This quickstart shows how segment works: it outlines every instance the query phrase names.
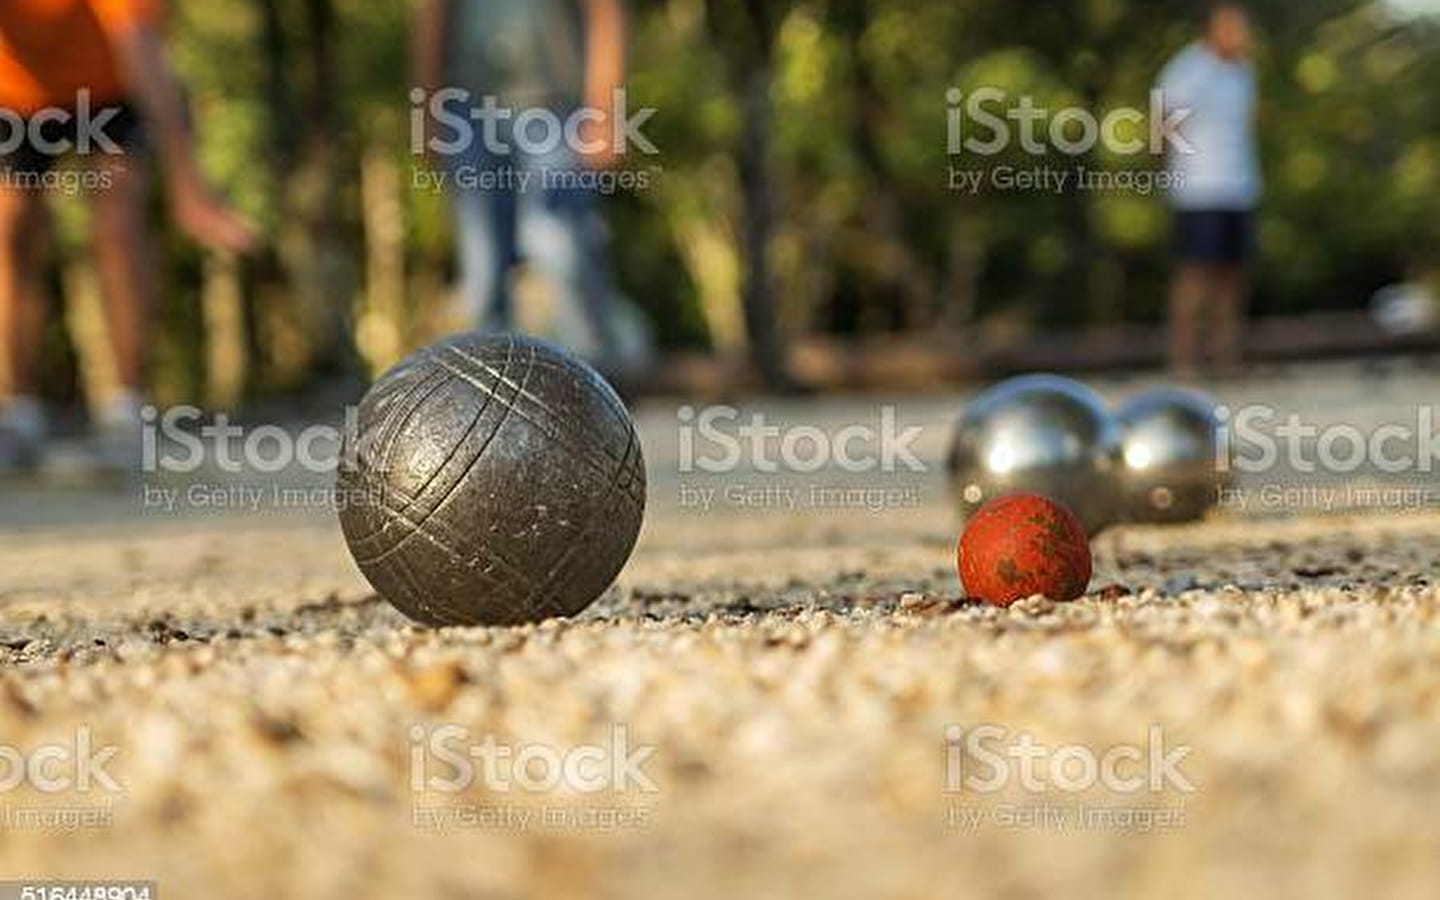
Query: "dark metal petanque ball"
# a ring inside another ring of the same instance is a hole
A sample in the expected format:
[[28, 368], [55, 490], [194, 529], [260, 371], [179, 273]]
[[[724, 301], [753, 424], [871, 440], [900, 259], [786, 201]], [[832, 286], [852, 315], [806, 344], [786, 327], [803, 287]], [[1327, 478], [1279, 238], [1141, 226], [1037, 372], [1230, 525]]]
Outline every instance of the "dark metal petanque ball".
[[516, 335], [485, 336], [469, 334], [453, 337], [416, 352], [380, 378], [363, 399], [338, 482], [341, 527], [357, 565], [381, 595], [410, 618], [433, 625], [516, 624], [578, 613], [605, 591], [629, 558], [641, 525], [645, 499], [644, 463], [633, 422], [618, 396], [592, 368], [550, 344]]

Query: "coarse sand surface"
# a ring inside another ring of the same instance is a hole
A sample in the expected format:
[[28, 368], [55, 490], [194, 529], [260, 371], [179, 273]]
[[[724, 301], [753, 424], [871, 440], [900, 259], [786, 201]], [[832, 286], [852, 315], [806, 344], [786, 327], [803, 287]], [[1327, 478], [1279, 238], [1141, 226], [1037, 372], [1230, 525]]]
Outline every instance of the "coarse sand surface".
[[[1095, 540], [1096, 574], [1086, 598], [1064, 605], [1033, 597], [1005, 611], [963, 601], [954, 571], [955, 521], [936, 471], [867, 481], [894, 491], [856, 504], [813, 492], [821, 478], [688, 471], [676, 454], [674, 409], [647, 408], [641, 416], [652, 474], [651, 509], [639, 547], [616, 587], [578, 618], [518, 628], [420, 629], [376, 599], [351, 564], [331, 516], [258, 510], [231, 514], [142, 512], [136, 496], [95, 498], [78, 491], [17, 491], [0, 520], [0, 876], [155, 879], [164, 898], [1003, 896], [1008, 897], [1434, 897], [1440, 877], [1440, 517], [1433, 509], [1325, 509], [1284, 491], [1359, 483], [1276, 476], [1272, 509], [1228, 508], [1202, 524], [1114, 527]], [[1332, 385], [1315, 412], [1372, 426], [1404, 413], [1435, 380], [1427, 373], [1381, 373], [1368, 395], [1346, 371], [1323, 370], [1276, 381], [1281, 404]], [[938, 460], [954, 397], [905, 404], [925, 426], [919, 453]], [[869, 421], [889, 401], [870, 398], [819, 403], [809, 421]], [[51, 759], [37, 777], [13, 778], [17, 762], [54, 743], [87, 760]], [[1241, 484], [1259, 498], [1273, 485], [1261, 474]], [[707, 512], [692, 503], [698, 489], [718, 489]], [[1250, 399], [1266, 391], [1248, 383], [1223, 389]], [[780, 406], [772, 414], [804, 419], [803, 407]]]

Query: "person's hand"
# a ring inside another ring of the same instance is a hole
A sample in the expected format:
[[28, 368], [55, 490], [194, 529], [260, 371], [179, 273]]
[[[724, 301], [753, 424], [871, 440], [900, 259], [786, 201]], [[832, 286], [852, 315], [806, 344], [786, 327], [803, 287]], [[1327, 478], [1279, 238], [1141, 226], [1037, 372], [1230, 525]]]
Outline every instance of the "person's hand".
[[180, 177], [171, 184], [171, 200], [173, 216], [177, 224], [188, 236], [208, 248], [235, 253], [245, 253], [253, 249], [257, 242], [256, 229], [251, 223], [212, 192], [200, 179]]

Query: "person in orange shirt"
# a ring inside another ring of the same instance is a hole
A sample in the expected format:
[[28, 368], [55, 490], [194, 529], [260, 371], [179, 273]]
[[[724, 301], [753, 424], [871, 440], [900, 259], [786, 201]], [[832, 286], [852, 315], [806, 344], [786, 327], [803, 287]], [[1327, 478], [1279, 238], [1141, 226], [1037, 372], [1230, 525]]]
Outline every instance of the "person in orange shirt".
[[155, 149], [163, 163], [171, 213], [181, 229], [204, 246], [242, 253], [256, 241], [252, 227], [221, 200], [201, 174], [194, 151], [182, 87], [166, 58], [161, 37], [161, 0], [3, 0], [0, 4], [0, 473], [27, 469], [39, 460], [48, 428], [36, 394], [37, 355], [45, 320], [46, 191], [55, 185], [53, 167], [64, 156], [75, 158], [92, 212], [93, 249], [121, 391], [100, 406], [98, 444], [103, 460], [126, 469], [138, 466], [141, 404], [147, 330], [153, 290], [144, 208], [149, 182], [148, 149]]

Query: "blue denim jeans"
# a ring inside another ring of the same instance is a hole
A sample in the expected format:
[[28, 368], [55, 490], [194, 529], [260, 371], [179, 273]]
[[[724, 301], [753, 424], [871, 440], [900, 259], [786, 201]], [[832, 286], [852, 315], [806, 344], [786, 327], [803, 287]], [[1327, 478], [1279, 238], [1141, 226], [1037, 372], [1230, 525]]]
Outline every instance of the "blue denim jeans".
[[471, 149], [450, 158], [451, 192], [459, 254], [461, 312], [481, 331], [510, 331], [516, 326], [509, 278], [516, 263], [526, 259], [548, 278], [557, 292], [555, 336], [570, 349], [606, 371], [619, 364], [614, 319], [615, 291], [609, 259], [609, 235], [594, 192], [564, 178], [581, 171], [582, 164], [564, 145], [547, 154], [527, 154], [510, 142], [509, 154], [488, 152], [478, 134]]

